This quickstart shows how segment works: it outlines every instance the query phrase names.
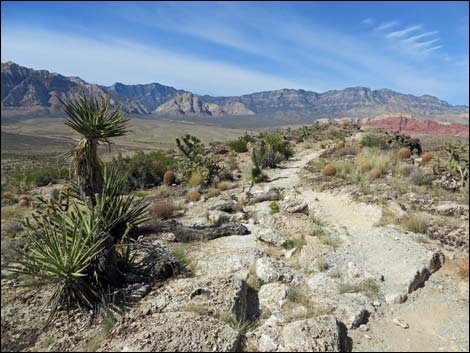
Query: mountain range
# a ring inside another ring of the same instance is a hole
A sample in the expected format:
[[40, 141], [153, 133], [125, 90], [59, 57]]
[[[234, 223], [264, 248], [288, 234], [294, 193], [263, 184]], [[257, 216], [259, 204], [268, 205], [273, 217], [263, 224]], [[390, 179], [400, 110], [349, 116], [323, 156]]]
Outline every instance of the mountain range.
[[116, 83], [111, 86], [105, 86], [89, 83], [78, 77], [69, 77], [43, 70], [36, 70], [24, 67], [10, 61], [1, 64], [1, 104], [2, 112], [15, 112], [19, 114], [48, 114], [60, 112], [61, 106], [58, 98], [71, 98], [83, 93], [105, 96], [110, 96], [112, 105], [119, 104], [127, 113], [141, 115], [152, 114], [170, 116], [203, 116], [210, 117], [233, 116], [282, 116], [287, 122], [291, 116], [298, 120], [299, 116], [308, 121], [323, 118], [372, 118], [383, 115], [398, 114], [406, 114], [416, 118], [458, 123], [468, 124], [469, 110], [468, 106], [459, 105], [455, 106], [430, 95], [417, 96], [395, 92], [388, 89], [371, 90], [365, 87], [356, 87], [319, 93], [298, 89], [284, 89], [227, 97], [203, 96], [157, 83], [130, 85]]

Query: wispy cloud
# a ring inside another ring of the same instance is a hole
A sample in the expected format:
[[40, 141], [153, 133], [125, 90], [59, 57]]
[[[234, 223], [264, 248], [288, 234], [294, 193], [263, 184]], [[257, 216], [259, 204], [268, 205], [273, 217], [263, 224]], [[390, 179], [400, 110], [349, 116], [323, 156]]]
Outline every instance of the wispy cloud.
[[392, 22], [387, 22], [376, 27], [376, 30], [381, 31], [397, 26], [399, 23], [396, 21], [390, 21]]
[[360, 22], [360, 23], [364, 25], [370, 25], [376, 22], [375, 21], [373, 18], [369, 17], [364, 19]]
[[177, 54], [163, 49], [111, 38], [103, 42], [77, 36], [66, 35], [45, 31], [36, 28], [27, 30], [14, 30], [2, 31], [2, 61], [9, 60], [15, 60], [20, 64], [37, 68], [48, 68], [66, 75], [79, 75], [89, 82], [110, 85], [117, 79], [123, 82], [133, 84], [151, 82], [158, 82], [193, 91], [206, 93], [209, 87], [211, 94], [242, 94], [265, 90], [299, 86], [295, 81], [211, 60], [203, 60], [196, 57]]
[[409, 37], [403, 40], [405, 42], [415, 42], [420, 39], [427, 37], [432, 36], [439, 33], [439, 31], [432, 31], [430, 32], [426, 32], [418, 35], [412, 36]]
[[409, 27], [402, 30], [391, 32], [386, 35], [386, 38], [390, 39], [391, 38], [400, 38], [405, 36], [410, 33], [421, 29], [422, 27], [422, 25], [416, 25]]

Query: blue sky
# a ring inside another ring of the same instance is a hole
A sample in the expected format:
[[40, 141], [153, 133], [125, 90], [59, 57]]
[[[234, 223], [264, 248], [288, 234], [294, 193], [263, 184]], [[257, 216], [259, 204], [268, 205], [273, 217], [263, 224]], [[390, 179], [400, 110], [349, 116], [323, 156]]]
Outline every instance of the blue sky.
[[14, 2], [2, 1], [1, 62], [11, 60], [34, 69], [45, 69], [71, 76], [78, 76], [89, 82], [108, 85], [117, 81], [129, 84], [157, 82], [200, 94], [233, 95], [285, 88], [299, 88], [321, 92], [355, 86], [365, 86], [374, 89], [387, 88], [416, 95], [431, 94], [455, 104], [469, 104], [469, 10], [467, 2], [229, 2]]

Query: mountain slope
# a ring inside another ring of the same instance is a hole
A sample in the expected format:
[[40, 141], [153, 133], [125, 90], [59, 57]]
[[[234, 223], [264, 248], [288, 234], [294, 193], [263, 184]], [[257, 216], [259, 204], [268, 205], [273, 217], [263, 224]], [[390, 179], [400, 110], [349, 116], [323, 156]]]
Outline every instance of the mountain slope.
[[388, 89], [373, 90], [363, 87], [348, 88], [341, 90], [333, 90], [322, 93], [303, 90], [287, 89], [254, 93], [240, 96], [226, 97], [200, 96], [157, 83], [130, 85], [118, 83], [108, 87], [88, 83], [76, 77], [67, 77], [44, 70], [35, 70], [23, 67], [11, 62], [1, 63], [1, 110], [37, 111], [54, 112], [60, 111], [60, 105], [56, 97], [70, 98], [82, 93], [104, 95], [110, 95], [113, 104], [120, 104], [126, 112], [138, 114], [187, 115], [217, 116], [254, 115], [282, 116], [286, 122], [301, 117], [308, 121], [320, 118], [339, 118], [343, 117], [368, 118], [386, 114], [407, 114], [417, 118], [468, 124], [468, 114], [469, 110], [467, 106], [453, 106], [444, 101], [430, 95], [417, 96], [395, 92]]

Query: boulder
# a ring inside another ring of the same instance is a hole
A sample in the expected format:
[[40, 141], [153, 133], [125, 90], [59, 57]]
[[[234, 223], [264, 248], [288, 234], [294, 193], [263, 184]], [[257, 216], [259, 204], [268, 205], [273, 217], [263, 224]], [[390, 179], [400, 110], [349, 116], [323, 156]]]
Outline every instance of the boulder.
[[142, 302], [140, 306], [143, 313], [190, 311], [194, 309], [204, 312], [212, 316], [222, 317], [228, 315], [236, 322], [244, 321], [247, 307], [247, 285], [243, 278], [236, 276], [207, 276], [205, 277], [185, 278], [177, 279], [151, 292]]
[[297, 283], [301, 282], [301, 277], [285, 263], [280, 261], [276, 261], [271, 258], [266, 256], [261, 258], [256, 261], [256, 273], [257, 277], [266, 283], [276, 282], [289, 283]]
[[248, 347], [258, 351], [271, 352], [280, 352], [284, 351], [297, 352], [334, 352], [345, 351], [347, 346], [347, 339], [346, 332], [341, 323], [334, 317], [330, 315], [324, 315], [313, 318], [286, 323], [282, 316], [273, 315], [261, 326], [247, 335]]
[[102, 347], [104, 351], [152, 352], [166, 352], [170, 351], [187, 352], [202, 351], [211, 352], [215, 351], [222, 352], [232, 352], [238, 350], [239, 342], [239, 333], [218, 319], [206, 315], [184, 312], [169, 312], [143, 316], [129, 322], [124, 322], [111, 332], [110, 337]]
[[262, 310], [266, 309], [272, 312], [277, 312], [281, 310], [284, 305], [288, 302], [288, 297], [292, 290], [291, 288], [286, 285], [282, 283], [271, 283], [262, 285], [258, 293], [259, 303]]
[[292, 199], [288, 199], [281, 202], [280, 203], [280, 209], [282, 212], [289, 213], [301, 213], [308, 214], [308, 205], [304, 200]]
[[258, 240], [277, 246], [282, 246], [286, 244], [287, 240], [284, 236], [270, 228], [258, 228], [254, 231], [254, 235]]

